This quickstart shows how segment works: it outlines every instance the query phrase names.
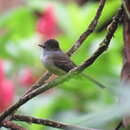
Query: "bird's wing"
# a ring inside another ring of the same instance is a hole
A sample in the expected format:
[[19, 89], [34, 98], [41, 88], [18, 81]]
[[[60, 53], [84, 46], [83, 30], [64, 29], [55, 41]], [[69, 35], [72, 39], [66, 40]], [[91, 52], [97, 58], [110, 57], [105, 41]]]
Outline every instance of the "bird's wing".
[[56, 57], [56, 54], [53, 58], [53, 61], [56, 67], [57, 67], [65, 71], [66, 72], [67, 72], [74, 68], [75, 66], [76, 68], [76, 66], [66, 54], [62, 53], [61, 55], [57, 55]]

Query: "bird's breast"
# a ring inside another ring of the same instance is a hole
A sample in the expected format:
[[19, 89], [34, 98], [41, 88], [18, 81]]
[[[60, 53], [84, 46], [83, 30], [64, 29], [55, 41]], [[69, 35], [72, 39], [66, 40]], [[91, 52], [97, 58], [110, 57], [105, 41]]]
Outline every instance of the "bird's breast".
[[53, 62], [52, 64], [52, 60], [51, 56], [45, 56], [41, 55], [41, 60], [45, 67], [49, 66], [47, 65], [52, 66]]
[[53, 61], [53, 60], [52, 56], [48, 55], [49, 56], [45, 56], [41, 55], [41, 60], [43, 64], [45, 67], [45, 68], [49, 69], [47, 70], [57, 75], [61, 75], [66, 73], [65, 72], [59, 68], [56, 67]]

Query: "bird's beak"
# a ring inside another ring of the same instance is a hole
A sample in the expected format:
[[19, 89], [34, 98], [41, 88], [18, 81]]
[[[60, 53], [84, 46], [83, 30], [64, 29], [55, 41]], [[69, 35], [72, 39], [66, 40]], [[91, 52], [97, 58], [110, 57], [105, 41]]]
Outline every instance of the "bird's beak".
[[38, 44], [39, 47], [43, 48], [43, 45], [42, 44]]

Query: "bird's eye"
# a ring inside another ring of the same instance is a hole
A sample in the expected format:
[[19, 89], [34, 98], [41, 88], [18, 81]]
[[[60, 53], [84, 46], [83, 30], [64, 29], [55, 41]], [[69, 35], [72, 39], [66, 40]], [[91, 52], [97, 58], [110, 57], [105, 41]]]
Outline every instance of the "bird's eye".
[[45, 46], [42, 47], [45, 48]]

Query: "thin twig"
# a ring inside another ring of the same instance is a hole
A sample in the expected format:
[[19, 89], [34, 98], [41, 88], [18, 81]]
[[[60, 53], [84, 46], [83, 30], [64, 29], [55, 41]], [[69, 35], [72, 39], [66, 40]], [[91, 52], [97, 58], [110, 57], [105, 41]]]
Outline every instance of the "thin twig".
[[119, 123], [116, 127], [115, 130], [121, 130], [119, 129], [123, 126], [122, 121], [120, 122]]
[[52, 127], [55, 128], [57, 128], [65, 130], [96, 130], [98, 129], [88, 128], [82, 128], [78, 126], [75, 126], [71, 125], [58, 122], [49, 120], [47, 119], [42, 119], [28, 116], [22, 115], [13, 115], [12, 120], [21, 121], [27, 122], [28, 123], [32, 123], [39, 124]]
[[16, 124], [11, 121], [7, 120], [3, 121], [2, 122], [0, 125], [6, 128], [8, 128], [12, 130], [26, 130], [26, 129]]
[[102, 53], [107, 50], [108, 47], [113, 36], [115, 31], [116, 31], [118, 23], [121, 21], [123, 13], [123, 7], [121, 7], [118, 12], [116, 16], [114, 17], [113, 18], [113, 19], [109, 27], [108, 33], [107, 34], [105, 38], [100, 44], [99, 48], [98, 48], [96, 52], [95, 50], [95, 53], [88, 59], [79, 67], [78, 68], [79, 71], [83, 71], [86, 67], [90, 66]]
[[44, 73], [36, 83], [32, 85], [32, 87], [27, 90], [24, 95], [24, 96], [28, 94], [35, 89], [43, 85], [47, 79], [51, 76], [51, 73], [47, 71], [47, 72]]
[[67, 53], [70, 57], [81, 45], [87, 38], [95, 29], [97, 24], [100, 17], [105, 4], [106, 0], [100, 0], [99, 7], [97, 10], [96, 14], [94, 18], [88, 27], [86, 31], [82, 33], [80, 37], [72, 47], [72, 49], [71, 47]]
[[121, 7], [118, 12], [116, 16], [114, 17], [110, 28], [109, 29], [107, 34], [105, 38], [100, 44], [99, 48], [97, 50], [91, 57], [78, 67], [76, 67], [73, 69], [68, 73], [54, 80], [49, 82], [50, 83], [46, 83], [41, 87], [34, 90], [27, 95], [19, 99], [20, 100], [15, 103], [15, 104], [8, 108], [5, 112], [1, 114], [0, 118], [0, 122], [4, 120], [6, 117], [12, 113], [21, 106], [31, 99], [44, 92], [51, 88], [52, 88], [60, 84], [61, 83], [65, 82], [65, 81], [70, 79], [71, 78], [75, 75], [82, 71], [86, 68], [90, 66], [92, 64], [93, 64], [96, 59], [107, 49], [111, 39], [112, 39], [112, 35], [113, 36], [115, 31], [116, 31], [118, 23], [119, 23], [121, 16], [122, 18], [123, 8]]
[[[97, 10], [96, 14], [94, 18], [90, 24], [85, 32], [81, 34], [81, 36], [79, 38], [72, 47], [67, 53], [70, 57], [81, 45], [94, 30], [95, 29], [97, 24], [100, 17], [105, 4], [106, 0], [100, 0], [99, 6]], [[32, 91], [33, 90], [39, 87], [45, 83], [45, 81], [52, 75], [49, 73], [45, 73], [47, 74], [42, 74], [44, 75], [40, 78], [41, 79], [39, 80], [43, 82], [40, 82], [39, 81], [35, 84], [28, 90], [27, 91], [25, 94], [25, 95]]]

